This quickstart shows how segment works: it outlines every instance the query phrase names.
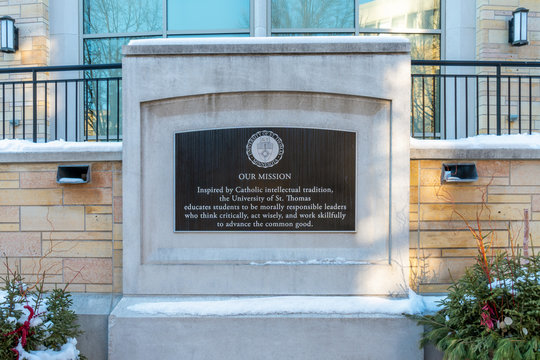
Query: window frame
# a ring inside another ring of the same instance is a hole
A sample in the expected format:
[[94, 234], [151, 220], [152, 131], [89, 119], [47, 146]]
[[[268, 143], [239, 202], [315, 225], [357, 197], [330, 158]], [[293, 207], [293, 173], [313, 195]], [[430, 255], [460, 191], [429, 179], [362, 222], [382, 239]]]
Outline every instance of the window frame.
[[[357, 36], [361, 34], [393, 34], [416, 35], [436, 35], [439, 39], [439, 59], [446, 59], [446, 10], [447, 0], [440, 0], [439, 19], [439, 29], [382, 28], [361, 28], [359, 22], [359, 0], [354, 0], [354, 28], [344, 28], [310, 29], [294, 28], [272, 29], [272, 0], [249, 0], [249, 29], [234, 29], [199, 31], [186, 31], [168, 30], [167, 25], [167, 19], [168, 11], [167, 6], [168, 0], [162, 0], [162, 22], [161, 31], [117, 33], [106, 33], [84, 34], [84, 0], [78, 0], [79, 30], [79, 63], [84, 64], [84, 55], [85, 41], [91, 39], [104, 39], [134, 37], [154, 37], [161, 38], [196, 35], [246, 35], [250, 37], [255, 36], [255, 29], [262, 26], [265, 30], [265, 36], [270, 37], [282, 34], [314, 35], [321, 34], [352, 35]], [[262, 18], [266, 20], [265, 24], [256, 23], [255, 10], [256, 6], [259, 11], [266, 12]], [[79, 102], [83, 97], [79, 96]], [[83, 134], [82, 129], [79, 134]]]
[[84, 31], [84, 0], [78, 0], [79, 6], [79, 32], [80, 36], [79, 47], [79, 63], [84, 64], [84, 44], [85, 40], [90, 39], [120, 38], [129, 37], [160, 37], [165, 38], [175, 36], [206, 35], [248, 35], [249, 37], [253, 36], [255, 27], [254, 20], [254, 2], [257, 0], [249, 0], [249, 4], [250, 8], [249, 13], [249, 27], [246, 29], [231, 29], [213, 30], [187, 31], [169, 30], [167, 27], [167, 17], [168, 13], [167, 4], [168, 0], [162, 0], [162, 20], [161, 31], [135, 32], [107, 33], [96, 33], [86, 34]]
[[84, 34], [84, 0], [79, 0], [79, 31], [80, 37], [79, 48], [79, 62], [84, 64], [84, 40], [89, 39], [127, 37], [160, 37], [165, 38], [173, 36], [206, 35], [223, 35], [227, 34], [236, 35], [247, 35], [252, 38], [256, 29], [254, 10], [257, 2], [266, 1], [266, 36], [269, 37], [280, 34], [294, 33], [317, 34], [323, 33], [348, 34], [356, 36], [362, 33], [387, 34], [430, 34], [440, 36], [440, 59], [445, 59], [445, 48], [446, 38], [444, 34], [446, 19], [446, 0], [440, 0], [440, 29], [434, 29], [385, 28], [384, 29], [374, 28], [361, 28], [359, 25], [359, 0], [354, 0], [354, 28], [304, 29], [300, 28], [272, 29], [271, 14], [272, 0], [249, 0], [250, 6], [250, 18], [249, 29], [228, 29], [216, 31], [211, 30], [205, 31], [184, 31], [168, 30], [167, 25], [167, 0], [162, 0], [162, 27], [161, 31], [157, 31], [130, 33], [106, 33]]
[[290, 33], [318, 34], [325, 33], [342, 33], [357, 36], [363, 33], [380, 34], [421, 34], [438, 35], [440, 43], [440, 51], [439, 58], [444, 58], [445, 40], [446, 42], [443, 29], [445, 28], [446, 10], [446, 0], [440, 0], [440, 25], [439, 29], [421, 29], [399, 28], [362, 28], [359, 24], [359, 0], [354, 0], [354, 28], [324, 29], [307, 29], [299, 28], [273, 29], [271, 20], [272, 4], [272, 0], [267, 0], [267, 32], [268, 36], [279, 36], [279, 34]]

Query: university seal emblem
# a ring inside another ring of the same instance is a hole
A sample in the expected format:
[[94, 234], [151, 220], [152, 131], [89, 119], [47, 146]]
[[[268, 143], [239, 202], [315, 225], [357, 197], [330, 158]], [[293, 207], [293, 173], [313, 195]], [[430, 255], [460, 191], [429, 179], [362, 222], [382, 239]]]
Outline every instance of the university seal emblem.
[[264, 130], [252, 135], [248, 141], [246, 147], [246, 154], [251, 162], [258, 167], [267, 168], [274, 166], [281, 160], [284, 152], [284, 146], [280, 137], [272, 131]]

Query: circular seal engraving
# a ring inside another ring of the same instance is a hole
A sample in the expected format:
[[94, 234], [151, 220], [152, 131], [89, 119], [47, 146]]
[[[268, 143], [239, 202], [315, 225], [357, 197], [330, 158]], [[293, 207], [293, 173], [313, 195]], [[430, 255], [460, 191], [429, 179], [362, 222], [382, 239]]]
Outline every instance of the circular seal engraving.
[[281, 160], [284, 152], [284, 146], [280, 137], [272, 131], [264, 130], [263, 131], [259, 131], [252, 135], [248, 141], [246, 147], [246, 154], [251, 162], [258, 167], [267, 168], [274, 166]]

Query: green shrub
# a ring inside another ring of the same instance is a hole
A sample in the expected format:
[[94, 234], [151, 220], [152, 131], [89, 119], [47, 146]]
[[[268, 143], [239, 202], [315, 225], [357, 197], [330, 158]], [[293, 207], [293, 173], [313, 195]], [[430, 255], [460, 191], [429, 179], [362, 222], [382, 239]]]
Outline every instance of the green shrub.
[[506, 253], [495, 255], [491, 257], [485, 256], [484, 247], [479, 247], [480, 253], [477, 263], [468, 269], [463, 277], [456, 281], [449, 289], [448, 296], [442, 301], [440, 310], [433, 315], [413, 316], [425, 329], [420, 343], [421, 347], [431, 343], [444, 353], [445, 359], [454, 360], [460, 359], [529, 360], [540, 360], [540, 257], [534, 255], [527, 259], [520, 256], [510, 256]]
[[26, 359], [27, 352], [40, 358], [39, 354], [62, 354], [64, 359], [85, 359], [76, 349], [76, 342], [75, 337], [81, 334], [76, 321], [76, 315], [70, 308], [72, 304], [71, 294], [63, 289], [56, 289], [47, 295], [43, 290], [43, 286], [39, 283], [32, 287], [25, 285], [20, 275], [15, 272], [3, 279], [5, 284], [0, 287], [0, 359], [5, 360]]

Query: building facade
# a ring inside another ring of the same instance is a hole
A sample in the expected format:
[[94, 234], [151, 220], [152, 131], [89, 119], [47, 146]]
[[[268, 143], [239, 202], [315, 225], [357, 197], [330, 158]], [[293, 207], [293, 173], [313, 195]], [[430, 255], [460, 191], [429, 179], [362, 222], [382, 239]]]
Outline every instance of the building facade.
[[[322, 36], [326, 35], [405, 36], [411, 41], [412, 60], [535, 61], [540, 53], [540, 3], [530, 0], [497, 1], [493, 0], [459, 1], [435, 0], [240, 0], [231, 1], [139, 0], [135, 1], [83, 0], [43, 0], [21, 1], [11, 0], [0, 3], [0, 14], [14, 18], [19, 31], [19, 50], [14, 53], [0, 53], [0, 67], [45, 66], [119, 63], [122, 57], [121, 48], [132, 39], [194, 37]], [[416, 78], [413, 83], [412, 135], [425, 137], [426, 131], [432, 138], [464, 137], [473, 132], [488, 133], [496, 131], [491, 108], [496, 104], [488, 101], [495, 95], [495, 82], [481, 78], [477, 85], [471, 76], [465, 85], [465, 78], [444, 85], [441, 78]], [[100, 108], [98, 95], [108, 92], [120, 94], [120, 84], [114, 81], [108, 84], [95, 82], [48, 84], [47, 91], [51, 99], [53, 84], [55, 93], [68, 93], [71, 98], [78, 96], [85, 104], [86, 112], [62, 105], [68, 96], [62, 96], [53, 104], [45, 104], [45, 84], [38, 85], [37, 118], [43, 119], [36, 125], [42, 139], [47, 129], [49, 139], [64, 133], [63, 139], [78, 140], [110, 132], [113, 137], [121, 138], [121, 100], [112, 96], [106, 109]], [[520, 85], [517, 77], [502, 86], [503, 130], [517, 131], [516, 118], [539, 112], [538, 81], [531, 81], [529, 97], [529, 84]], [[27, 134], [30, 130], [20, 126], [29, 115], [31, 94], [23, 99], [24, 90], [20, 84], [13, 86], [6, 84], [1, 98], [16, 105], [4, 107], [7, 129], [0, 129], [2, 136]], [[511, 46], [508, 41], [509, 23], [513, 11], [520, 7], [528, 9], [528, 46]], [[413, 67], [413, 72], [430, 74], [475, 75], [495, 75], [496, 68], [468, 67], [424, 67]], [[503, 75], [538, 75], [538, 68], [503, 68]], [[38, 74], [42, 80], [71, 79], [81, 75], [75, 72]], [[120, 70], [94, 71], [84, 73], [84, 78], [120, 77]], [[477, 123], [455, 125], [451, 118], [464, 116], [479, 118]], [[29, 79], [29, 74], [0, 74], [0, 80]], [[540, 118], [531, 118], [530, 130], [540, 128]], [[520, 100], [532, 103], [530, 108], [518, 109]], [[110, 119], [96, 120], [104, 112], [110, 113]], [[454, 98], [448, 98], [455, 92], [457, 106], [453, 106]], [[471, 99], [465, 109], [465, 95]], [[524, 98], [516, 99], [519, 89]], [[85, 119], [73, 123], [75, 116]]]
[[[412, 57], [418, 59], [497, 60], [534, 60], [538, 57], [539, 18], [540, 5], [534, 0], [511, 0], [507, 1], [485, 0], [470, 1], [422, 0], [393, 1], [389, 0], [248, 0], [222, 1], [145, 0], [129, 1], [85, 0], [46, 0], [22, 1], [11, 0], [0, 3], [1, 14], [13, 17], [20, 30], [20, 51], [14, 54], [3, 54], [0, 60], [1, 67], [28, 65], [65, 65], [118, 62], [121, 57], [121, 46], [136, 38], [175, 37], [244, 36], [366, 35], [387, 36], [399, 35], [408, 37], [412, 44]], [[529, 46], [513, 47], [508, 44], [508, 22], [513, 10], [519, 7], [529, 8]]]
[[[87, 0], [8, 0], [0, 2], [0, 14], [14, 18], [19, 31], [19, 49], [13, 53], [0, 53], [0, 68], [66, 65], [84, 65], [116, 63], [121, 61], [122, 46], [132, 39], [155, 38], [236, 36], [241, 37], [347, 35], [388, 36], [405, 36], [411, 40], [411, 58], [419, 60], [446, 60], [535, 61], [540, 55], [540, 2], [532, 0], [460, 0], [456, 1], [442, 0], [238, 0], [139, 0], [135, 1]], [[32, 138], [32, 119], [34, 109], [39, 139], [96, 140], [121, 140], [121, 96], [120, 69], [84, 71], [81, 81], [79, 71], [38, 73], [37, 100], [33, 105], [32, 84], [20, 82], [32, 78], [30, 73], [0, 73], [2, 108], [0, 127], [0, 138]], [[431, 119], [433, 125], [426, 129], [436, 138], [464, 131], [463, 125], [459, 130], [447, 119], [469, 110], [465, 100], [474, 97], [472, 80], [462, 88], [463, 78], [443, 83], [434, 78], [421, 79], [415, 78], [413, 82], [412, 134], [421, 133], [422, 115]], [[530, 119], [533, 129], [540, 129], [540, 87], [537, 79], [528, 83], [517, 77], [502, 82], [500, 100], [504, 120], [502, 130], [513, 130], [510, 118], [519, 114]], [[480, 78], [476, 86], [478, 123], [484, 132], [493, 127], [495, 89], [492, 81]], [[528, 45], [516, 47], [508, 43], [509, 21], [513, 11], [520, 6], [529, 9]], [[462, 73], [482, 75], [493, 73], [494, 68], [446, 68], [418, 67], [420, 72], [438, 74], [442, 72], [458, 76]], [[517, 76], [536, 74], [539, 68], [509, 68], [508, 72]], [[108, 215], [120, 206], [109, 195], [92, 205], [102, 205], [103, 200], [110, 207]], [[3, 186], [8, 187], [23, 175], [10, 174]], [[121, 222], [118, 213], [108, 228]], [[447, 97], [456, 92], [455, 107]], [[416, 93], [420, 85], [426, 86], [423, 93]], [[516, 97], [518, 92], [525, 97], [525, 103]], [[101, 81], [95, 79], [102, 76], [109, 77]], [[445, 111], [444, 120], [441, 115], [443, 107]]]
[[[329, 35], [404, 36], [411, 40], [411, 57], [416, 60], [537, 61], [540, 56], [540, 1], [529, 0], [159, 0], [0, 0], [0, 15], [13, 17], [19, 30], [19, 50], [13, 53], [0, 53], [0, 69], [41, 66], [88, 65], [116, 63], [122, 61], [122, 47], [132, 39], [190, 37], [213, 37], [320, 36]], [[112, 154], [90, 153], [69, 158], [60, 153], [48, 157], [0, 156], [0, 251], [10, 257], [8, 266], [20, 269], [25, 278], [35, 281], [46, 271], [45, 288], [69, 285], [70, 291], [90, 294], [105, 293], [112, 298], [123, 291], [123, 234], [122, 153], [117, 151]], [[506, 249], [514, 240], [507, 229], [520, 227], [524, 207], [530, 211], [533, 233], [540, 230], [540, 182], [535, 175], [539, 165], [538, 154], [505, 152], [494, 156], [469, 152], [463, 156], [451, 151], [426, 155], [413, 149], [410, 166], [410, 230], [411, 286], [424, 293], [444, 292], [451, 283], [450, 271], [455, 278], [476, 258], [476, 243], [455, 211], [465, 214], [466, 221], [476, 221], [476, 209], [487, 204], [494, 212], [479, 219], [485, 226], [492, 226], [495, 248]], [[32, 85], [20, 81], [31, 79], [32, 73], [0, 73], [0, 138], [32, 138], [31, 117], [35, 110], [38, 139], [97, 140], [121, 140], [121, 86], [118, 69], [47, 72], [38, 73], [37, 100], [33, 105]], [[434, 87], [416, 98], [434, 99], [431, 114], [413, 100], [412, 133], [420, 132], [421, 110], [436, 124], [427, 130], [436, 138], [458, 133], [458, 127], [441, 120], [441, 109], [451, 101], [440, 92], [459, 94], [459, 103], [448, 107], [444, 120], [468, 109], [465, 100], [473, 96], [451, 84], [442, 84], [433, 78]], [[502, 84], [502, 108], [509, 120], [514, 113], [530, 116], [535, 130], [540, 128], [540, 87], [538, 81], [522, 84], [518, 77]], [[441, 164], [447, 162], [475, 161], [479, 171], [479, 182], [467, 185], [440, 184]], [[508, 43], [508, 21], [517, 7], [529, 8], [529, 44], [518, 48]], [[84, 185], [59, 185], [55, 180], [57, 167], [67, 162], [91, 164], [92, 181]], [[485, 131], [491, 128], [488, 109], [494, 114], [494, 87], [487, 88], [487, 80], [479, 80], [478, 103], [484, 106], [477, 116]], [[437, 69], [423, 67], [418, 72], [433, 73], [491, 75], [493, 69], [471, 67]], [[527, 68], [508, 68], [508, 73], [533, 76], [538, 70]], [[112, 299], [100, 311], [100, 316], [107, 317], [114, 303]], [[523, 91], [527, 104], [523, 109], [515, 95]]]

